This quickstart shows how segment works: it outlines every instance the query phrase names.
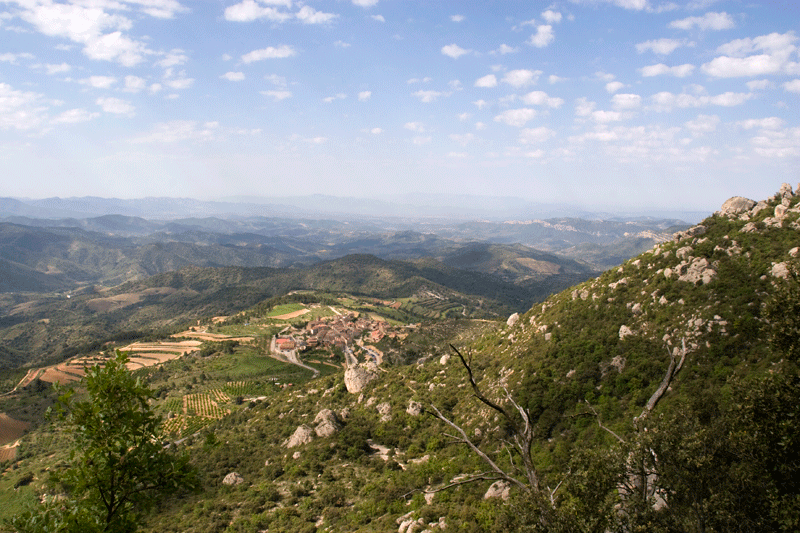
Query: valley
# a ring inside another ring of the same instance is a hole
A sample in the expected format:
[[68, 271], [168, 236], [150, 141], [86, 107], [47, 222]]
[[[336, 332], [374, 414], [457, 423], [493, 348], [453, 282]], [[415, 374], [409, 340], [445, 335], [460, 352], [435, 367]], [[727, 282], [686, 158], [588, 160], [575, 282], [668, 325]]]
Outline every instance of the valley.
[[443, 262], [436, 258], [388, 259], [361, 253], [290, 268], [191, 265], [108, 286], [95, 282], [60, 291], [5, 293], [1, 299], [5, 394], [0, 399], [3, 473], [0, 479], [1, 517], [9, 520], [39, 506], [40, 497], [69, 497], [57, 474], [69, 470], [72, 438], [44, 413], [66, 386], [78, 383], [88, 364], [101, 363], [117, 350], [128, 352], [127, 370], [153, 392], [146, 406], [161, 418], [160, 437], [170, 450], [186, 454], [201, 479], [200, 490], [172, 495], [136, 518], [142, 531], [439, 531], [567, 531], [698, 530], [698, 515], [716, 530], [791, 531], [800, 515], [795, 499], [797, 470], [798, 345], [800, 193], [787, 186], [762, 202], [733, 199], [699, 224], [682, 229], [599, 274], [541, 260], [523, 249], [471, 244]]

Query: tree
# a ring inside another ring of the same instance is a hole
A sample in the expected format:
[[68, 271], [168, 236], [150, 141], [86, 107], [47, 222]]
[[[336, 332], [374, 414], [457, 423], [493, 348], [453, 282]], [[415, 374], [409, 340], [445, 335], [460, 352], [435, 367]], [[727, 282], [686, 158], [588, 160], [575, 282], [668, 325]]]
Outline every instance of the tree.
[[149, 401], [153, 396], [152, 391], [126, 369], [127, 354], [118, 351], [115, 357], [88, 370], [81, 383], [85, 386], [89, 398], [79, 400], [73, 388], [60, 397], [58, 415], [74, 438], [70, 456], [70, 467], [57, 478], [68, 494], [66, 500], [58, 501], [16, 519], [12, 524], [18, 531], [97, 532], [131, 532], [136, 530], [138, 517], [149, 509], [161, 497], [198, 486], [198, 476], [188, 462], [188, 455], [177, 454], [163, 445], [159, 430], [161, 419], [153, 413]]

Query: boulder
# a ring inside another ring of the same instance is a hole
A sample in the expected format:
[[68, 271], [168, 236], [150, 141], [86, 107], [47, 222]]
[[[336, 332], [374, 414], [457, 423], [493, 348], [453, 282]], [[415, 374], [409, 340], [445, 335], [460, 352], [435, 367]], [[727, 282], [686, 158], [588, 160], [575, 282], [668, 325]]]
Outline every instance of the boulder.
[[228, 485], [235, 486], [240, 484], [244, 482], [244, 478], [239, 474], [235, 472], [231, 472], [225, 476], [222, 482], [224, 485]]
[[315, 430], [304, 424], [297, 428], [293, 435], [289, 438], [285, 445], [287, 448], [291, 448], [306, 444], [312, 441], [315, 435]]
[[788, 279], [790, 275], [790, 271], [786, 262], [782, 262], [773, 265], [771, 269], [771, 275], [775, 277], [784, 279]]
[[716, 270], [712, 267], [711, 267], [706, 258], [695, 258], [687, 265], [682, 263], [680, 267], [678, 280], [695, 284], [699, 282], [706, 284], [713, 280], [717, 275]]
[[507, 482], [502, 480], [498, 480], [489, 487], [484, 495], [484, 499], [496, 498], [500, 498], [505, 501], [509, 500], [510, 490], [510, 484]]
[[787, 183], [783, 183], [780, 188], [779, 193], [779, 195], [783, 197], [784, 198], [790, 198], [794, 196], [791, 185]]
[[414, 416], [419, 416], [422, 411], [422, 404], [413, 400], [409, 400], [409, 405], [406, 411], [409, 415]]
[[507, 326], [512, 327], [518, 322], [519, 318], [519, 313], [512, 313], [507, 320]]
[[752, 209], [756, 205], [755, 201], [743, 197], [737, 196], [731, 198], [724, 202], [721, 208], [721, 214], [725, 216], [734, 217], [746, 212]]
[[619, 337], [620, 339], [624, 339], [625, 337], [633, 335], [633, 333], [631, 329], [627, 326], [625, 325], [621, 325], [619, 331]]
[[344, 382], [349, 393], [353, 394], [361, 392], [369, 382], [375, 380], [378, 376], [377, 367], [374, 362], [368, 362], [347, 368], [344, 374]]
[[317, 436], [323, 438], [328, 437], [338, 432], [341, 428], [340, 422], [336, 414], [331, 409], [323, 409], [315, 416], [314, 423], [316, 426], [314, 430]]
[[375, 407], [381, 416], [380, 420], [383, 422], [391, 421], [391, 405], [387, 402], [383, 402]]

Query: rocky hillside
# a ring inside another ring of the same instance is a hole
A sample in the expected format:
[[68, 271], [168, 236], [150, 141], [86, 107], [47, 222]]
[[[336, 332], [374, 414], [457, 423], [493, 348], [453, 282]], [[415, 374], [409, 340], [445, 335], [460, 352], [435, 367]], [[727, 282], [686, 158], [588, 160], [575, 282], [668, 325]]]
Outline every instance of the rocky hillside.
[[760, 202], [734, 197], [701, 223], [596, 278], [567, 289], [475, 336], [461, 332], [428, 349], [414, 364], [380, 368], [372, 362], [348, 361], [348, 369], [262, 400], [219, 420], [211, 430], [183, 443], [203, 475], [204, 491], [165, 502], [141, 524], [146, 531], [456, 531], [791, 531], [800, 526], [798, 428], [800, 380], [798, 376], [800, 288], [795, 267], [800, 250], [800, 192], [785, 184], [775, 196]]

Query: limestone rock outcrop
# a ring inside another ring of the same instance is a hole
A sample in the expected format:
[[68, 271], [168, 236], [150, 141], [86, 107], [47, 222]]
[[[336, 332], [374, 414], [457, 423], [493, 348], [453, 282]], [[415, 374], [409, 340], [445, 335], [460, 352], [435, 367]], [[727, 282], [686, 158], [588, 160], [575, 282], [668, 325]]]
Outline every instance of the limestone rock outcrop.
[[303, 424], [297, 428], [293, 434], [288, 440], [285, 445], [287, 448], [291, 448], [303, 445], [311, 442], [316, 434], [314, 430], [307, 425]]
[[314, 430], [318, 437], [328, 437], [338, 432], [341, 428], [341, 424], [336, 414], [331, 409], [322, 409], [316, 416], [314, 420], [315, 427]]
[[750, 210], [757, 205], [755, 201], [743, 197], [737, 196], [731, 198], [724, 202], [721, 208], [721, 214], [727, 216], [737, 216]]
[[226, 475], [223, 479], [222, 483], [225, 485], [229, 485], [234, 486], [238, 485], [244, 482], [244, 478], [239, 474], [235, 472], [231, 472]]
[[370, 361], [365, 363], [350, 367], [345, 371], [344, 378], [345, 385], [349, 393], [354, 394], [361, 392], [369, 382], [375, 380], [378, 376], [378, 369], [375, 363]]

